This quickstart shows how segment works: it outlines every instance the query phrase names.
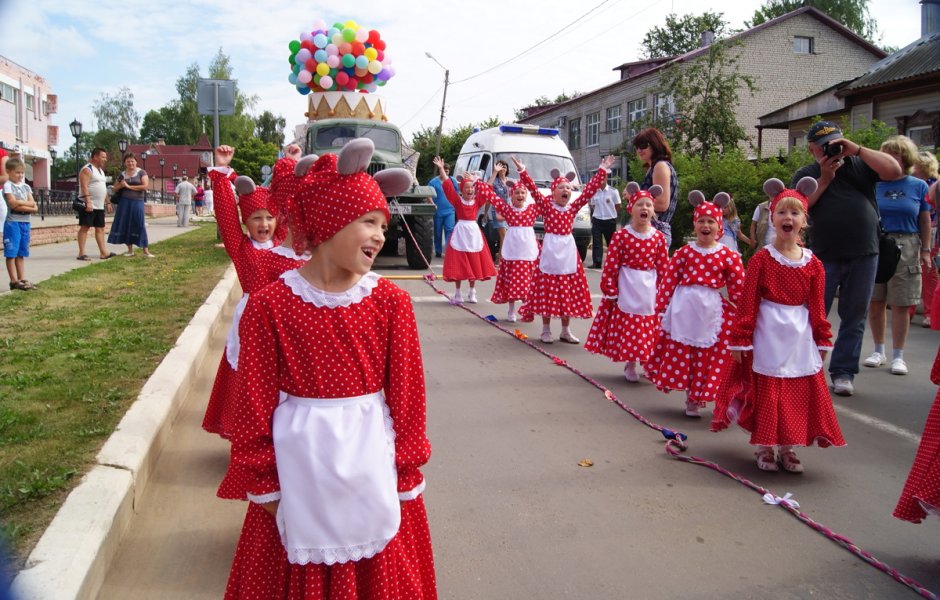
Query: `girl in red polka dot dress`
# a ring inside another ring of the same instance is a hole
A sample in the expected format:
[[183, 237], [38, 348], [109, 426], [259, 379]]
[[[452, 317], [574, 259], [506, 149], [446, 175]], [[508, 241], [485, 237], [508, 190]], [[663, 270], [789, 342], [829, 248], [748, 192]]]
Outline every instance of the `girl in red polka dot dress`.
[[743, 396], [734, 392], [741, 387], [733, 382], [723, 384], [713, 417], [712, 430], [722, 430], [735, 420], [751, 434], [750, 443], [757, 446], [757, 465], [763, 471], [777, 471], [781, 465], [788, 472], [801, 473], [804, 469], [792, 448], [817, 443], [821, 447], [845, 445], [835, 414], [822, 367], [826, 354], [831, 348], [831, 329], [824, 306], [825, 272], [821, 261], [799, 243], [807, 222], [808, 198], [817, 189], [817, 181], [807, 176], [799, 181], [796, 189], [787, 189], [779, 179], [769, 179], [763, 187], [771, 199], [770, 212], [776, 235], [774, 242], [757, 252], [749, 262], [728, 345], [735, 361], [743, 366], [739, 371], [748, 380], [744, 387], [750, 390]]
[[[249, 295], [275, 280], [282, 273], [304, 263], [304, 258], [297, 255], [291, 247], [277, 244], [290, 241], [289, 229], [283, 225], [284, 213], [278, 205], [277, 199], [289, 198], [296, 188], [294, 170], [300, 147], [295, 147], [297, 156], [279, 160], [275, 167], [275, 180], [271, 190], [256, 186], [249, 177], [236, 177], [229, 165], [236, 149], [228, 146], [219, 146], [215, 152], [215, 167], [208, 169], [215, 193], [215, 214], [223, 244], [235, 267], [243, 295], [237, 306], [210, 396], [202, 426], [207, 431], [227, 438], [231, 427], [232, 412], [231, 408], [236, 391], [236, 378], [240, 348], [238, 325]], [[237, 201], [230, 182], [233, 178], [239, 196]], [[277, 215], [283, 217], [275, 226]], [[246, 225], [247, 233], [243, 232], [242, 224]]]
[[426, 434], [425, 382], [418, 334], [410, 296], [370, 270], [383, 244], [389, 213], [384, 195], [398, 195], [410, 187], [413, 178], [406, 169], [388, 169], [370, 177], [366, 172], [374, 147], [367, 138], [348, 143], [338, 157], [331, 154], [318, 158], [294, 202], [291, 216], [297, 252], [310, 251], [310, 261], [251, 296], [241, 322], [242, 351], [230, 466], [218, 493], [223, 498], [250, 500], [225, 594], [226, 599], [254, 598], [416, 600], [437, 598], [431, 542], [422, 494], [425, 484], [420, 468], [429, 458], [431, 449]]
[[498, 214], [504, 218], [507, 224], [507, 230], [500, 248], [500, 259], [496, 284], [490, 301], [495, 304], [508, 303], [507, 321], [516, 322], [515, 304], [525, 300], [529, 290], [538, 257], [539, 249], [533, 228], [536, 218], [540, 214], [538, 204], [532, 203], [526, 206], [527, 194], [524, 184], [517, 182], [511, 187], [511, 205], [497, 195], [489, 184], [479, 180], [475, 183], [477, 195], [492, 205]]
[[[918, 449], [911, 469], [899, 500], [893, 514], [896, 518], [919, 524], [929, 514], [940, 518], [940, 392], [938, 392], [928, 416]], [[930, 375], [931, 381], [940, 386], [940, 352], [938, 352]]]
[[569, 178], [558, 176], [551, 184], [552, 198], [544, 197], [519, 160], [512, 158], [522, 182], [532, 195], [542, 214], [545, 234], [536, 271], [525, 303], [520, 308], [521, 321], [532, 322], [535, 314], [542, 315], [543, 329], [540, 339], [544, 343], [552, 343], [554, 339], [551, 332], [551, 318], [560, 317], [562, 328], [560, 338], [563, 342], [577, 344], [581, 341], [570, 332], [570, 317], [589, 319], [593, 313], [590, 291], [572, 233], [574, 220], [577, 213], [606, 182], [606, 178], [614, 159], [612, 155], [603, 159], [597, 172], [576, 200], [570, 201], [573, 189]]
[[[722, 374], [731, 359], [726, 346], [732, 308], [742, 290], [743, 270], [740, 255], [717, 242], [722, 232], [722, 212], [730, 197], [724, 192], [717, 194], [712, 202], [706, 202], [701, 191], [693, 190], [688, 197], [694, 208], [693, 216], [696, 239], [676, 251], [667, 266], [657, 293], [657, 314], [662, 315], [659, 334], [646, 367], [646, 375], [661, 391], [686, 390], [686, 416], [699, 417], [699, 409], [714, 400]], [[727, 286], [727, 299], [722, 297], [718, 290]]]
[[463, 280], [469, 280], [468, 303], [478, 303], [475, 287], [476, 281], [488, 280], [496, 275], [496, 270], [480, 229], [476, 221], [476, 215], [486, 202], [482, 197], [477, 198], [474, 180], [466, 174], [460, 184], [460, 195], [458, 195], [444, 168], [444, 161], [439, 157], [435, 157], [432, 162], [438, 169], [446, 198], [455, 208], [457, 222], [448, 242], [444, 257], [443, 274], [444, 281], [455, 282], [455, 292], [451, 302], [460, 305], [463, 301], [461, 286]]
[[614, 361], [625, 362], [624, 375], [629, 382], [638, 382], [639, 378], [636, 369], [636, 361], [646, 364], [659, 323], [655, 308], [657, 280], [668, 264], [668, 250], [665, 236], [650, 225], [654, 215], [653, 202], [662, 192], [662, 187], [655, 185], [643, 192], [635, 182], [629, 182], [624, 195], [629, 198], [627, 209], [631, 216], [630, 224], [613, 234], [603, 266], [601, 281], [601, 290], [604, 296], [585, 343], [585, 350], [606, 356]]

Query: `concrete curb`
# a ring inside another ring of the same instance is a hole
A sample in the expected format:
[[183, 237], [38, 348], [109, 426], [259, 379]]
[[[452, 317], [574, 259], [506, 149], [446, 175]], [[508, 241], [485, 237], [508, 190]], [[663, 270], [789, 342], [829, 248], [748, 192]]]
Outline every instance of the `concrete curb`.
[[228, 324], [224, 317], [226, 305], [236, 302], [241, 293], [234, 268], [230, 267], [144, 386], [137, 398], [97, 456], [97, 463], [70, 494], [28, 558], [25, 568], [15, 578], [11, 590], [17, 600], [71, 600], [97, 597], [106, 572], [117, 550], [179, 410], [181, 401], [208, 349], [209, 340]]

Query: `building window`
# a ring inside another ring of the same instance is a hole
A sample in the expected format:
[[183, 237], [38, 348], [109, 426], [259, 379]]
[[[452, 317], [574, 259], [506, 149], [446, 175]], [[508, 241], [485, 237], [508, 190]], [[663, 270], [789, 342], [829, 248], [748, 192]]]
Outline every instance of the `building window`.
[[921, 149], [932, 150], [936, 148], [936, 141], [933, 134], [933, 127], [928, 125], [929, 126], [917, 126], [908, 128], [906, 135]]
[[568, 146], [571, 151], [581, 147], [581, 121], [580, 117], [575, 119], [570, 119], [568, 125]]
[[2, 94], [2, 100], [13, 103], [15, 102], [15, 89], [8, 84], [4, 83], [0, 83], [0, 94]]
[[675, 110], [674, 103], [672, 97], [667, 94], [658, 93], [653, 95], [653, 115], [655, 120], [660, 121], [674, 114]]
[[814, 54], [814, 38], [802, 36], [795, 36], [793, 40], [793, 52], [797, 54]]
[[25, 95], [25, 103], [27, 111], [34, 111], [34, 95], [27, 93]]
[[586, 120], [586, 134], [587, 138], [586, 143], [587, 147], [596, 146], [599, 144], [600, 123], [600, 112], [587, 115]]
[[647, 101], [645, 97], [627, 102], [627, 115], [630, 126], [631, 135], [634, 135], [638, 130], [637, 123], [643, 119], [647, 110]]
[[606, 130], [608, 133], [620, 131], [621, 127], [621, 105], [606, 108], [606, 120], [607, 126]]

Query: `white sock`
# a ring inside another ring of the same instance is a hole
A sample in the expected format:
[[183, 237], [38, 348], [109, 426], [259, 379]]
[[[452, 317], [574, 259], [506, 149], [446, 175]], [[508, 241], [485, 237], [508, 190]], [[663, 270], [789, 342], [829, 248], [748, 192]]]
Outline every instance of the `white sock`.
[[508, 304], [508, 312], [511, 313], [515, 312], [515, 301], [509, 301]]
[[546, 323], [544, 324], [543, 325], [543, 329], [542, 333], [544, 334], [547, 333], [551, 333], [551, 327], [550, 323]]
[[884, 355], [885, 351], [885, 344], [883, 343], [880, 344], [876, 343], [875, 346], [875, 352], [877, 352], [883, 355]]
[[904, 350], [902, 349], [894, 349], [893, 352], [893, 359], [902, 359], [903, 361], [903, 356]]
[[561, 333], [563, 335], [571, 335], [571, 333], [569, 327], [570, 326], [562, 326]]

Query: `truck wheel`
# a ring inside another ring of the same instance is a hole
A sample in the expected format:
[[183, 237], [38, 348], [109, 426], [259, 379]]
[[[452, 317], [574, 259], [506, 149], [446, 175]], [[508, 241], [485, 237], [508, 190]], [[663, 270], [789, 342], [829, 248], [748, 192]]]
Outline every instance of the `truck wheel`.
[[576, 242], [577, 250], [579, 254], [580, 258], [582, 262], [586, 259], [588, 247], [590, 243], [590, 239], [585, 239], [583, 242], [579, 241]]
[[433, 259], [433, 218], [424, 216], [406, 217], [406, 222], [411, 231], [415, 241], [412, 240], [412, 236], [405, 233], [406, 256], [408, 267], [412, 269], [425, 269], [429, 266], [425, 262]]

